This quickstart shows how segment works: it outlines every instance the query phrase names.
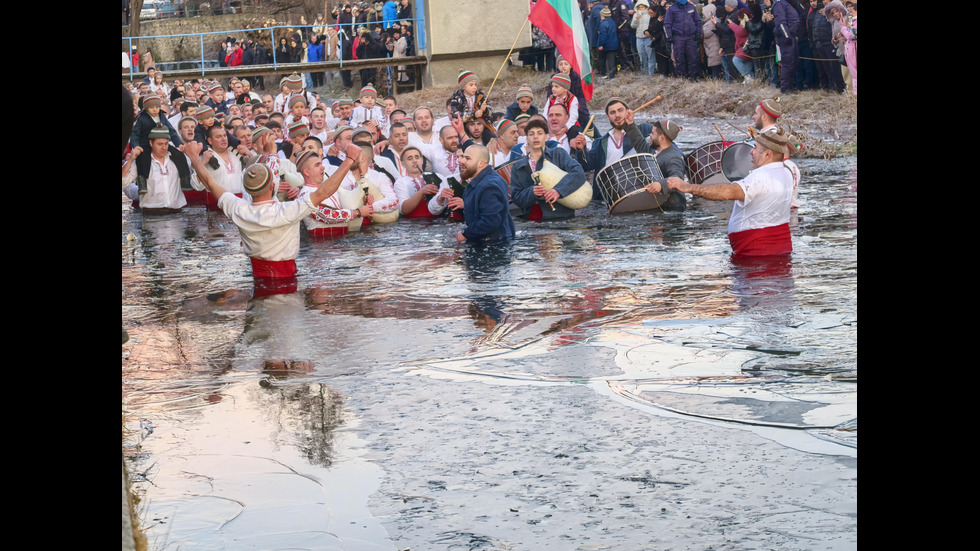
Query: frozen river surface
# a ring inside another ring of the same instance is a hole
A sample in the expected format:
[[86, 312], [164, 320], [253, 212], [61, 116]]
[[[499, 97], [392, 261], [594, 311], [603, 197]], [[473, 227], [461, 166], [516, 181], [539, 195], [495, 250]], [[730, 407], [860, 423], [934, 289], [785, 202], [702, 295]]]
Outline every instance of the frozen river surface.
[[[728, 207], [690, 199], [688, 211], [610, 216], [595, 203], [570, 222], [518, 223], [519, 237], [507, 248], [477, 255], [455, 245], [453, 223], [406, 220], [327, 242], [302, 241], [297, 291], [257, 298], [235, 226], [222, 214], [194, 207], [173, 215], [144, 217], [122, 198], [122, 320], [131, 340], [123, 346], [122, 377], [127, 436], [124, 446], [150, 549], [375, 550], [632, 550], [855, 549], [857, 545], [857, 195], [856, 158], [830, 160], [801, 159], [800, 209], [792, 221], [794, 252], [790, 261], [751, 265], [733, 264], [726, 234]], [[713, 139], [711, 125], [686, 124], [684, 150]]]

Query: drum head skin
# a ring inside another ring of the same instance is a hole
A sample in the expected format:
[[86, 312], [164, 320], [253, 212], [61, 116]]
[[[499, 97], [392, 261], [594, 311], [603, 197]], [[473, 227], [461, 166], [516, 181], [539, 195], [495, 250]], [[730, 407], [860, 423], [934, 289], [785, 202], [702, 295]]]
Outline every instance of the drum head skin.
[[752, 166], [751, 151], [755, 145], [744, 142], [740, 142], [732, 145], [726, 148], [722, 156], [722, 171], [727, 178], [733, 182], [745, 178], [753, 168]]
[[610, 214], [650, 210], [659, 208], [668, 195], [654, 195], [644, 189], [648, 182], [662, 179], [662, 173], [654, 155], [645, 153], [624, 157], [604, 168], [596, 174], [595, 179], [603, 199], [608, 206]]
[[693, 184], [702, 184], [715, 174], [721, 172], [722, 168], [721, 166], [722, 156], [725, 149], [724, 143], [720, 141], [705, 144], [699, 147], [686, 156], [688, 180]]

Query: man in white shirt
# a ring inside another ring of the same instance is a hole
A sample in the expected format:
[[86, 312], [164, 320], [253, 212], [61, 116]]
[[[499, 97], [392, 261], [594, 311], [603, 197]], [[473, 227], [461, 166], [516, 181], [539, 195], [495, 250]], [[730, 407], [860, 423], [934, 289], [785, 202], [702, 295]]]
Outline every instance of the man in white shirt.
[[278, 202], [273, 198], [274, 190], [273, 175], [267, 167], [259, 162], [246, 168], [242, 186], [252, 198], [251, 202], [236, 197], [215, 182], [201, 161], [200, 154], [203, 146], [196, 141], [185, 145], [185, 152], [191, 160], [200, 180], [212, 194], [218, 197], [219, 207], [239, 228], [244, 251], [250, 258], [254, 279], [288, 279], [296, 276], [295, 260], [299, 253], [299, 239], [300, 221], [317, 209], [320, 204], [338, 189], [343, 178], [358, 159], [361, 150], [350, 149], [341, 170], [322, 182], [316, 190], [294, 201]]
[[455, 177], [459, 179], [460, 175], [458, 150], [460, 141], [459, 135], [453, 126], [444, 126], [439, 133], [439, 144], [430, 145], [422, 144], [419, 149], [432, 165], [434, 172], [444, 177]]
[[[170, 151], [169, 140], [169, 130], [161, 125], [150, 131], [149, 138], [150, 152], [145, 152], [138, 146], [131, 151], [122, 169], [122, 182], [125, 194], [133, 201], [138, 201], [143, 213], [169, 213], [176, 212], [188, 204], [181, 189], [181, 173], [186, 172], [185, 179], [190, 180], [189, 172], [186, 166], [186, 161], [176, 149]], [[140, 194], [140, 187], [137, 182], [138, 176], [134, 159], [142, 154], [151, 155], [149, 175], [146, 179], [145, 191]]]
[[[406, 170], [406, 174], [400, 177], [395, 181], [394, 190], [398, 198], [400, 211], [403, 216], [416, 218], [421, 217], [431, 218], [437, 216], [445, 209], [448, 199], [453, 195], [447, 181], [439, 175], [430, 173], [428, 177], [422, 173], [423, 156], [417, 147], [409, 145], [401, 151], [402, 163]], [[443, 192], [448, 189], [448, 193]]]
[[409, 144], [417, 146], [424, 144], [434, 144], [438, 138], [438, 134], [434, 131], [433, 126], [434, 120], [432, 112], [428, 107], [418, 107], [413, 114], [414, 125], [416, 130], [413, 132], [409, 132]]

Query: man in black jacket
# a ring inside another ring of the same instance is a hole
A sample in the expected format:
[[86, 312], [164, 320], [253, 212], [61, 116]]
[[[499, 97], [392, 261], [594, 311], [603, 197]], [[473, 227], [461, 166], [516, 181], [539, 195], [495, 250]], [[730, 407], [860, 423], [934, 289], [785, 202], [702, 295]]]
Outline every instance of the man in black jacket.
[[833, 29], [831, 22], [823, 15], [823, 2], [819, 0], [810, 0], [810, 10], [807, 16], [807, 25], [812, 52], [816, 62], [818, 78], [821, 88], [832, 90], [839, 93], [845, 91], [845, 86], [839, 65], [838, 57], [834, 54]]

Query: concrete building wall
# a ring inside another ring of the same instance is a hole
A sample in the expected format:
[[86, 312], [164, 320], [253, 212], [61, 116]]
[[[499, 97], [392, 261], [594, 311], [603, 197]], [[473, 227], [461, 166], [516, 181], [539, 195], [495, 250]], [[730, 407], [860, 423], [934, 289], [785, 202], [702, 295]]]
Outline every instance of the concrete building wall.
[[[481, 87], [488, 87], [499, 69], [526, 19], [529, 12], [528, 0], [471, 0], [463, 2], [456, 0], [424, 0], [425, 7], [427, 44], [429, 64], [424, 77], [424, 84], [428, 86], [457, 86], [460, 69], [464, 69], [475, 73], [480, 77]], [[514, 51], [531, 46], [531, 26], [529, 22], [521, 32]]]

